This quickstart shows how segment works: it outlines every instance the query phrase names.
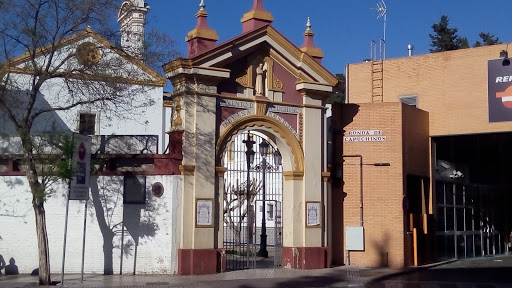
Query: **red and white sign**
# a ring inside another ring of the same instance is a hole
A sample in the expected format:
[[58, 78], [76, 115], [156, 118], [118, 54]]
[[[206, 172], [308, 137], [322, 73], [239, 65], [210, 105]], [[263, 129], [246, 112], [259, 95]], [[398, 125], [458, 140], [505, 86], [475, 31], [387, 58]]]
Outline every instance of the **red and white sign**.
[[512, 121], [512, 65], [503, 59], [494, 59], [488, 61], [488, 104], [489, 122], [495, 122]]
[[501, 100], [504, 106], [512, 109], [512, 86], [509, 86], [505, 91], [501, 92], [497, 92], [496, 95], [497, 98], [501, 98]]
[[72, 167], [74, 174], [70, 187], [69, 200], [89, 200], [89, 191], [90, 169], [91, 147], [91, 137], [78, 134], [74, 134], [73, 138], [74, 148], [72, 162]]

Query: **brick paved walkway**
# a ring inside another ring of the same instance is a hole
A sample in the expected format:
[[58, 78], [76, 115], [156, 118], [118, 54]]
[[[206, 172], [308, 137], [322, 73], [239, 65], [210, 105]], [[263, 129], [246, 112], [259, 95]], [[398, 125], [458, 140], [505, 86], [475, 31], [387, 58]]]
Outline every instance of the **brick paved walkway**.
[[[64, 285], [57, 284], [61, 287], [154, 287], [158, 288], [171, 287], [190, 287], [199, 288], [222, 287], [241, 287], [245, 288], [272, 287], [346, 287], [350, 283], [357, 286], [374, 278], [399, 271], [395, 269], [384, 268], [380, 269], [370, 269], [351, 266], [326, 269], [312, 270], [266, 269], [258, 269], [238, 271], [210, 275], [190, 276], [166, 275], [103, 275], [85, 274], [83, 283], [79, 274], [65, 275]], [[36, 287], [37, 277], [26, 275], [8, 276], [0, 275], [0, 288], [31, 287]], [[54, 274], [51, 279], [57, 282], [61, 280], [60, 274]]]

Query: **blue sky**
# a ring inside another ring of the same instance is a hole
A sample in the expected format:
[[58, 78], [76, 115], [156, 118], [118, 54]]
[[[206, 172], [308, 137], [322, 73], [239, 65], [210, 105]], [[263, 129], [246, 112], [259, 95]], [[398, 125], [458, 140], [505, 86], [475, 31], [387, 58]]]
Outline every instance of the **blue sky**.
[[[369, 9], [377, 6], [377, 0], [318, 0], [314, 1], [298, 0], [264, 0], [264, 6], [275, 18], [272, 25], [297, 46], [302, 45], [307, 17], [311, 17], [316, 44], [326, 55], [323, 61], [324, 66], [334, 73], [343, 73], [347, 63], [357, 63], [370, 56], [370, 41], [383, 38], [383, 20], [377, 19], [377, 11]], [[432, 32], [431, 26], [444, 14], [449, 16], [451, 26], [459, 29], [459, 35], [467, 37], [471, 45], [478, 39], [479, 32], [489, 32], [499, 37], [502, 42], [511, 42], [512, 14], [510, 7], [510, 0], [434, 0], [428, 1], [406, 0], [386, 0], [388, 10], [386, 36], [387, 40], [386, 59], [407, 56], [407, 44], [414, 44], [416, 54], [429, 53], [430, 41], [428, 34]], [[186, 57], [187, 46], [185, 40], [187, 33], [195, 27], [196, 19], [194, 15], [198, 11], [200, 0], [145, 0], [150, 5], [149, 24], [170, 34], [176, 41], [176, 49]], [[208, 21], [210, 27], [216, 30], [220, 38], [217, 43], [223, 42], [241, 33], [242, 27], [240, 20], [244, 14], [250, 10], [253, 0], [205, 0], [206, 9], [209, 14]]]

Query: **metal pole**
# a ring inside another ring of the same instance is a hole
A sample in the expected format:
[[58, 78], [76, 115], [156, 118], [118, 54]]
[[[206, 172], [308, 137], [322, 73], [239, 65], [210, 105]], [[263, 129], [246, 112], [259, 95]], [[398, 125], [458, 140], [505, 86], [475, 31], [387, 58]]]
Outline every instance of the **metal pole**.
[[385, 46], [386, 44], [386, 25], [387, 17], [387, 13], [385, 13], [384, 16], [384, 32], [383, 37], [384, 43], [383, 60], [387, 59], [386, 58]]
[[250, 135], [250, 130], [247, 135], [247, 139], [243, 141], [245, 143], [246, 147], [246, 162], [247, 166], [246, 193], [247, 202], [246, 213], [246, 225], [247, 229], [246, 234], [247, 234], [246, 239], [247, 237], [246, 250], [247, 252], [246, 263], [248, 269], [250, 264], [249, 257], [249, 245], [251, 241], [249, 233], [249, 221], [250, 201], [251, 197], [250, 192], [250, 160], [253, 144], [254, 142], [251, 140]]
[[[65, 227], [64, 231], [63, 248], [62, 268], [61, 273], [61, 285], [63, 285], [64, 281], [65, 261], [66, 246], [67, 240], [67, 231], [68, 221], [69, 207], [69, 203], [70, 199], [69, 199], [71, 191], [71, 179], [69, 179], [68, 182], [68, 194], [66, 207], [65, 218]], [[70, 170], [73, 167], [72, 164], [74, 149], [73, 150], [69, 156], [70, 162], [69, 166]], [[75, 144], [74, 139], [74, 132], [72, 135], [72, 146], [73, 148]]]
[[[247, 177], [246, 181], [247, 181], [246, 185], [246, 189], [247, 207], [246, 206], [247, 211], [246, 216], [247, 214], [247, 220], [246, 218], [247, 225], [247, 229], [246, 233], [247, 237], [247, 242], [246, 246], [247, 256], [246, 258], [247, 262], [247, 268], [249, 268], [249, 247], [250, 237], [248, 229], [249, 229], [249, 221], [248, 216], [249, 218], [250, 204], [250, 170], [249, 172], [250, 166], [250, 158], [248, 151], [246, 152], [247, 164]], [[248, 138], [249, 140], [249, 136], [248, 134]]]
[[135, 244], [134, 258], [133, 271], [133, 275], [136, 275], [136, 266], [137, 260], [136, 262], [138, 249], [139, 238], [138, 238], [139, 236], [137, 235], [137, 240]]
[[260, 249], [257, 254], [257, 256], [261, 257], [268, 258], [267, 244], [266, 225], [266, 214], [265, 216], [266, 203], [265, 198], [266, 200], [266, 171], [267, 167], [266, 162], [266, 156], [263, 156], [262, 164], [263, 176], [263, 180], [262, 184], [263, 194], [262, 192], [263, 197], [262, 218], [262, 224], [260, 238]]
[[121, 240], [120, 263], [120, 275], [124, 274], [123, 273], [123, 258], [124, 240], [124, 223], [123, 221], [122, 226]]
[[[69, 208], [69, 195], [70, 191], [68, 191], [68, 196], [66, 208], [65, 217], [65, 227], [64, 232], [63, 251], [62, 265], [61, 276], [61, 285], [63, 285], [64, 281], [65, 260], [66, 247], [67, 235], [68, 218]], [[67, 186], [70, 187], [70, 186], [71, 185]]]
[[82, 256], [81, 269], [81, 282], [83, 282], [84, 276], [84, 265], [85, 253], [86, 235], [86, 227], [87, 211], [88, 199], [85, 203], [84, 221], [83, 236]]

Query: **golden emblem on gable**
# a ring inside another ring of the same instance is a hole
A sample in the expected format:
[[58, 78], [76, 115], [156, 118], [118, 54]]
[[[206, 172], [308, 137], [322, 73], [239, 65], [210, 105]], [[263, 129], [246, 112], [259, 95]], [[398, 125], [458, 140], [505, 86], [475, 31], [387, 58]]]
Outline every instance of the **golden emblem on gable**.
[[88, 68], [90, 68], [95, 65], [100, 61], [102, 54], [99, 48], [94, 43], [90, 42], [84, 42], [79, 45], [76, 49], [75, 55], [77, 59], [79, 64]]
[[273, 83], [272, 87], [274, 91], [275, 90], [281, 91], [283, 88], [283, 82], [274, 75], [273, 76]]

